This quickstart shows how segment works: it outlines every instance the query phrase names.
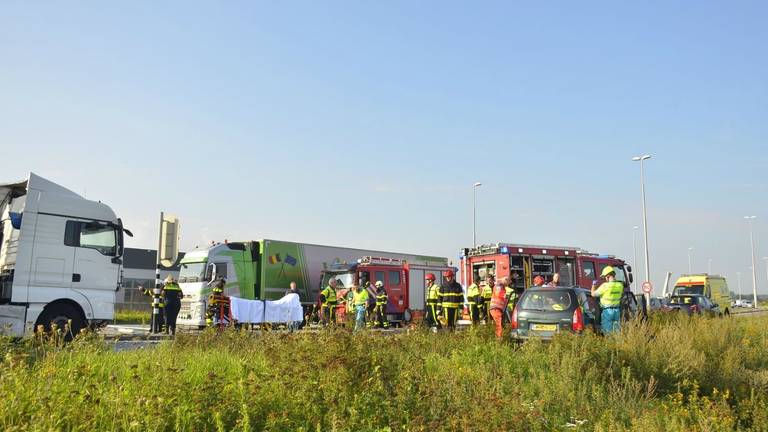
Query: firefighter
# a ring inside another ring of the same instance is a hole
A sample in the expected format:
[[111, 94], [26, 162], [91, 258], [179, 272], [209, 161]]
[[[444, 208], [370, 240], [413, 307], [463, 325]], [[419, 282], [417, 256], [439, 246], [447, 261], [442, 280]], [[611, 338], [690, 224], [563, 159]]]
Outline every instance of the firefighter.
[[164, 326], [164, 305], [162, 297], [162, 288], [160, 284], [158, 284], [153, 288], [145, 288], [141, 286], [138, 287], [143, 294], [152, 297], [151, 307], [152, 309], [152, 315], [150, 327], [150, 333], [161, 333]]
[[389, 328], [389, 323], [386, 316], [388, 300], [388, 296], [382, 281], [377, 281], [375, 285], [377, 289], [376, 294], [376, 303], [375, 307], [376, 315], [376, 328]]
[[206, 324], [209, 328], [215, 325], [225, 325], [225, 319], [229, 314], [229, 300], [224, 294], [224, 290], [226, 281], [222, 278], [210, 282], [209, 285], [213, 285], [211, 292], [208, 297], [206, 311]]
[[601, 277], [604, 277], [606, 281], [598, 287], [594, 284], [591, 289], [591, 296], [600, 298], [601, 314], [601, 327], [603, 334], [607, 334], [620, 330], [620, 306], [622, 294], [624, 290], [624, 284], [616, 280], [616, 274], [614, 268], [610, 266], [606, 266], [601, 273]]
[[324, 325], [336, 324], [335, 310], [337, 305], [337, 299], [336, 292], [337, 280], [332, 278], [329, 282], [329, 284], [321, 293], [320, 297], [322, 306]]
[[165, 321], [166, 325], [165, 329], [165, 333], [175, 335], [177, 317], [181, 307], [181, 298], [183, 298], [183, 294], [180, 287], [174, 278], [170, 275], [165, 279], [165, 283], [162, 291], [164, 296], [165, 316]]
[[427, 326], [435, 330], [441, 328], [441, 324], [437, 317], [440, 306], [439, 299], [439, 287], [435, 282], [436, 277], [432, 272], [425, 275], [425, 288], [427, 293], [426, 304], [427, 302], [427, 307], [425, 319]]
[[448, 270], [443, 273], [444, 281], [439, 290], [439, 296], [441, 303], [447, 322], [447, 328], [452, 331], [455, 330], [456, 322], [458, 318], [460, 308], [464, 301], [464, 294], [461, 285], [456, 282], [454, 278], [454, 274], [453, 270]]
[[479, 285], [480, 279], [479, 277], [475, 277], [473, 282], [467, 289], [467, 299], [469, 306], [469, 311], [472, 323], [475, 325], [479, 323], [480, 315], [479, 307], [482, 302], [482, 298], [480, 294], [480, 289]]
[[500, 281], [494, 285], [490, 305], [490, 313], [495, 324], [495, 333], [497, 338], [501, 339], [503, 335], [503, 315], [508, 301], [504, 285], [502, 281]]
[[365, 328], [365, 320], [367, 305], [369, 297], [368, 290], [361, 285], [357, 286], [353, 286], [354, 293], [353, 302], [355, 310], [355, 317], [356, 317], [354, 330], [357, 331]]
[[518, 296], [516, 291], [513, 286], [511, 277], [505, 276], [501, 281], [503, 287], [505, 291], [505, 296], [507, 304], [507, 308], [504, 312], [504, 316], [508, 322], [511, 321], [511, 315], [513, 311], [517, 301]]
[[491, 321], [490, 304], [495, 284], [493, 276], [490, 274], [486, 276], [486, 280], [481, 285], [481, 296], [483, 301], [481, 313], [482, 318], [483, 318], [487, 324]]

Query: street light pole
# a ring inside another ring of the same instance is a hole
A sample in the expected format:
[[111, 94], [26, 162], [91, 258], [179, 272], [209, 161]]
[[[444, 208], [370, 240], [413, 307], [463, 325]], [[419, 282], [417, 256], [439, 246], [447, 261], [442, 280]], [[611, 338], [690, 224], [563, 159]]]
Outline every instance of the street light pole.
[[[638, 226], [634, 226], [633, 229], [633, 251], [634, 259], [633, 263], [636, 267], [638, 265], [637, 256], [636, 239], [636, 235], [639, 228]], [[633, 282], [634, 286], [634, 291], [637, 292], [637, 282]]]
[[693, 274], [692, 269], [692, 259], [693, 247], [689, 247], [688, 250], [688, 266], [689, 270], [688, 275]]
[[750, 233], [751, 254], [752, 262], [752, 268], [753, 290], [753, 308], [757, 308], [757, 285], [756, 270], [755, 253], [755, 249], [753, 231], [753, 222], [756, 216], [745, 216], [744, 218], [749, 221]]
[[[641, 183], [642, 205], [643, 226], [644, 234], [644, 243], [645, 265], [645, 281], [650, 281], [649, 249], [648, 244], [648, 229], [647, 224], [646, 201], [644, 182], [644, 177], [643, 162], [646, 160], [651, 158], [651, 155], [634, 156], [631, 160], [640, 162], [640, 177]], [[650, 294], [646, 296], [649, 310], [650, 308]]]
[[476, 236], [476, 192], [477, 188], [481, 186], [483, 184], [479, 182], [475, 182], [473, 185], [473, 247], [477, 247]]
[[708, 274], [712, 275], [712, 260], [710, 257], [708, 260]]
[[741, 279], [741, 272], [737, 272], [738, 290], [739, 297], [739, 301], [743, 300], [742, 299]]

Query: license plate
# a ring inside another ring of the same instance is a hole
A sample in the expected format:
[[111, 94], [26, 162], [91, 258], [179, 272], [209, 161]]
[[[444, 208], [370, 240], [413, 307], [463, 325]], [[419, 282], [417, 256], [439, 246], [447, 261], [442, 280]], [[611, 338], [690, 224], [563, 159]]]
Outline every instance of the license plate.
[[531, 330], [538, 331], [556, 331], [558, 327], [557, 326], [556, 324], [532, 324], [531, 329]]

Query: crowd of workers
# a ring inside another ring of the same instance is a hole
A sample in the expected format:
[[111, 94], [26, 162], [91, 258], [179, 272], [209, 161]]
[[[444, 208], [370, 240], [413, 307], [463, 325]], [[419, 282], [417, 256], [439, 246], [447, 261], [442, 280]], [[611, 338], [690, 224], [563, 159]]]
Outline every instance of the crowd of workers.
[[[354, 317], [354, 327], [356, 331], [366, 327], [387, 328], [391, 325], [387, 318], [388, 294], [382, 281], [377, 281], [371, 286], [370, 282], [338, 291], [338, 281], [332, 278], [319, 295], [322, 322], [326, 325], [337, 325], [337, 309], [342, 306], [347, 316]], [[466, 291], [467, 312], [473, 325], [494, 322], [496, 336], [502, 338], [504, 323], [511, 321], [511, 315], [522, 292], [514, 288], [512, 278], [507, 276], [497, 281], [489, 274], [482, 279], [476, 276]], [[434, 273], [427, 273], [425, 277], [426, 309], [424, 321], [427, 326], [436, 331], [444, 326], [453, 331], [464, 309], [465, 297], [463, 288], [456, 280], [453, 270], [448, 270], [443, 273], [443, 284], [438, 284]], [[182, 290], [172, 276], [168, 276], [162, 284], [152, 289], [140, 288], [144, 294], [152, 296], [153, 315], [151, 332], [175, 334], [177, 317], [181, 306]], [[616, 280], [614, 268], [606, 266], [601, 275], [606, 281], [601, 284], [592, 284], [591, 295], [600, 298], [602, 331], [607, 334], [618, 329], [621, 321], [620, 304], [625, 285]], [[211, 282], [212, 288], [207, 300], [206, 325], [227, 326], [229, 299], [224, 294], [225, 280], [218, 279]], [[551, 281], [545, 285], [545, 280], [537, 275], [533, 280], [533, 287], [544, 286], [559, 287], [559, 275], [555, 273]], [[298, 294], [295, 282], [291, 282], [286, 294]], [[290, 331], [297, 330], [301, 323], [292, 322], [287, 324]]]
[[[476, 276], [466, 291], [466, 303], [464, 289], [455, 279], [455, 274], [451, 269], [443, 272], [443, 284], [437, 284], [435, 275], [431, 273], [425, 274], [426, 309], [423, 323], [435, 331], [445, 326], [448, 330], [454, 330], [466, 304], [468, 315], [473, 325], [484, 323], [494, 323], [496, 336], [502, 338], [504, 324], [511, 321], [512, 313], [522, 292], [514, 287], [512, 278], [507, 276], [496, 281], [493, 275], [487, 274], [484, 279]], [[368, 283], [338, 291], [336, 279], [331, 279], [328, 284], [320, 293], [321, 317], [324, 325], [337, 325], [337, 309], [342, 308], [347, 316], [354, 317], [354, 329], [359, 330], [366, 327], [388, 328], [389, 324], [386, 316], [387, 294], [384, 284], [380, 281], [374, 282], [375, 292]], [[603, 332], [607, 334], [618, 329], [620, 324], [620, 304], [625, 285], [615, 279], [615, 270], [607, 265], [600, 276], [606, 281], [599, 285], [596, 280], [591, 291], [592, 296], [599, 297], [602, 314], [601, 324]], [[535, 276], [532, 282], [534, 287], [558, 287], [560, 282], [559, 274], [555, 273], [548, 284], [542, 276]]]

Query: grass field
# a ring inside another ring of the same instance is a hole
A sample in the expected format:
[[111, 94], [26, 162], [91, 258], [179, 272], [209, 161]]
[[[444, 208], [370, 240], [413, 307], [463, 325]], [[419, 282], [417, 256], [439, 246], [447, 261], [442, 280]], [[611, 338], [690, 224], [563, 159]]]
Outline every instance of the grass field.
[[137, 324], [148, 325], [151, 320], [151, 311], [121, 310], [123, 311], [115, 311], [115, 318], [114, 320], [115, 324]]
[[592, 335], [561, 337], [548, 344], [533, 341], [520, 346], [495, 340], [489, 327], [451, 334], [433, 334], [420, 330], [393, 336], [369, 333], [352, 334], [342, 330], [256, 336], [243, 332], [207, 333], [183, 336], [152, 349], [116, 353], [96, 335], [82, 336], [67, 346], [32, 339], [21, 343], [4, 340], [0, 346], [3, 372], [0, 376], [0, 429], [7, 431], [52, 430], [218, 431], [243, 430], [298, 431], [501, 430], [670, 430], [675, 431], [768, 430], [768, 317], [736, 319], [685, 319], [630, 326], [620, 335], [605, 338]]

